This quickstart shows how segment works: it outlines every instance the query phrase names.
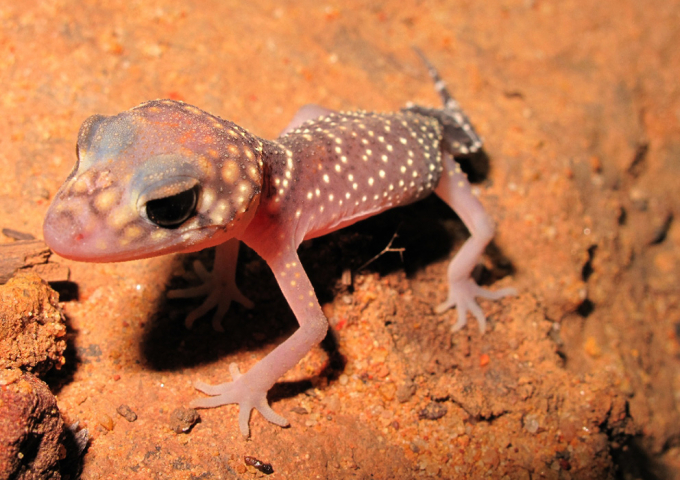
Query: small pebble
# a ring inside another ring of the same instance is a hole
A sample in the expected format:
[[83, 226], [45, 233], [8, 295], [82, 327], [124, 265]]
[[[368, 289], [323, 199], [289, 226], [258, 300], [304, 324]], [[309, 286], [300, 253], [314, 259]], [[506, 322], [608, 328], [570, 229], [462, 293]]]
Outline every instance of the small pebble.
[[133, 422], [137, 420], [137, 415], [128, 405], [122, 404], [116, 409], [117, 413], [127, 420], [129, 422]]
[[[348, 287], [352, 285], [352, 273], [351, 269], [344, 269], [342, 273], [341, 279], [342, 285]], [[344, 297], [343, 300], [344, 302]]]
[[99, 424], [104, 428], [109, 431], [113, 430], [114, 426], [114, 424], [113, 420], [109, 415], [105, 414], [101, 414], [98, 419]]
[[416, 386], [411, 383], [406, 383], [399, 386], [396, 392], [396, 398], [400, 403], [404, 403], [408, 401], [415, 394], [416, 390]]
[[445, 416], [448, 410], [446, 406], [440, 403], [434, 402], [430, 402], [424, 409], [419, 412], [419, 418], [421, 419], [436, 420]]
[[538, 416], [534, 414], [529, 414], [524, 417], [523, 421], [523, 425], [526, 430], [531, 433], [536, 433], [539, 428], [539, 423]]
[[201, 419], [198, 413], [195, 409], [185, 408], [176, 408], [171, 415], [170, 424], [170, 428], [176, 433], [186, 433]]

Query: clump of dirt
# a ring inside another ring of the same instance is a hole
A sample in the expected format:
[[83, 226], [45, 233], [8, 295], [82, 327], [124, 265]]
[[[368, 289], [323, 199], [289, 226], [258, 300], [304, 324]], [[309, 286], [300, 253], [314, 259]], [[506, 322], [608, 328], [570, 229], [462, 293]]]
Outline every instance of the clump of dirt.
[[64, 315], [59, 305], [59, 296], [49, 285], [33, 272], [21, 273], [17, 274], [4, 285], [0, 285], [0, 368], [15, 368], [41, 376], [53, 367], [59, 368], [65, 363], [64, 352], [66, 348], [66, 328]]
[[66, 449], [63, 444], [64, 423], [59, 412], [56, 400], [46, 384], [33, 375], [14, 369], [0, 370], [0, 436], [0, 479], [61, 479], [59, 462], [66, 457]]
[[37, 377], [46, 375], [53, 368], [60, 369], [65, 363], [64, 353], [67, 346], [65, 317], [59, 305], [59, 295], [33, 271], [19, 271], [4, 285], [0, 285], [0, 479], [61, 479], [63, 473], [78, 472], [80, 455], [87, 444], [87, 431], [78, 436], [65, 426], [56, 399], [45, 382]]

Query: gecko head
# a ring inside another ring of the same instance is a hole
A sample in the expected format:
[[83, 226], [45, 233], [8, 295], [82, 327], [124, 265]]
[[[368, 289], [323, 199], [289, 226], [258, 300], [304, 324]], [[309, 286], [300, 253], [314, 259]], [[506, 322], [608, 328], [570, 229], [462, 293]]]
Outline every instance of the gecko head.
[[219, 244], [239, 234], [246, 228], [258, 207], [262, 185], [262, 142], [233, 123], [218, 118], [190, 105], [170, 100], [160, 100], [146, 103], [115, 116], [94, 115], [85, 121], [79, 132], [76, 165], [50, 205], [43, 227], [45, 241], [59, 255], [77, 260], [99, 262], [124, 261], [176, 252], [194, 251]]

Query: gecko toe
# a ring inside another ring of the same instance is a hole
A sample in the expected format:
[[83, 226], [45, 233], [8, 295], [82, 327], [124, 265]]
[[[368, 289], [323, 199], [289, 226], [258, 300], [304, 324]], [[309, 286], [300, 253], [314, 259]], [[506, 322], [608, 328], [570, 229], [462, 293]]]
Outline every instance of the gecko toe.
[[480, 287], [479, 286], [475, 296], [479, 297], [491, 300], [498, 300], [507, 296], [517, 296], [518, 294], [517, 290], [512, 287], [508, 287], [497, 290], [490, 290]]
[[275, 412], [270, 406], [265, 398], [258, 403], [256, 408], [263, 416], [266, 419], [270, 422], [282, 427], [285, 427], [290, 425], [287, 419]]
[[457, 309], [457, 320], [455, 324], [451, 328], [451, 332], [455, 332], [463, 328], [467, 323], [467, 312], [465, 308], [459, 306]]
[[222, 385], [213, 385], [200, 381], [196, 381], [193, 386], [198, 390], [208, 395], [214, 396], [223, 393]]
[[220, 396], [215, 396], [211, 397], [207, 397], [195, 399], [190, 402], [190, 407], [195, 408], [212, 408], [220, 406], [225, 404], [229, 402], [224, 402]]
[[486, 328], [486, 318], [481, 308], [475, 299], [478, 297], [491, 300], [497, 300], [510, 295], [517, 295], [517, 291], [513, 288], [505, 288], [493, 291], [481, 287], [475, 283], [472, 279], [468, 279], [456, 281], [450, 285], [448, 298], [442, 303], [435, 308], [435, 312], [439, 314], [455, 306], [457, 309], [457, 320], [450, 330], [453, 332], [458, 331], [467, 324], [467, 313], [469, 312], [474, 316], [478, 323], [480, 332], [484, 332]]

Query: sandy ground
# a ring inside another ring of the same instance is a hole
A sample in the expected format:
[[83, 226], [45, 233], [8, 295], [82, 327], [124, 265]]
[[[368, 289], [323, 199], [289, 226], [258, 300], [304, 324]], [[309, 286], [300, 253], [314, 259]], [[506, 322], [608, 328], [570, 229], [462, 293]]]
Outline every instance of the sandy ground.
[[[244, 249], [238, 275], [243, 291], [258, 304], [254, 309], [233, 308], [225, 321], [226, 333], [215, 335], [206, 319], [187, 332], [181, 322], [195, 304], [164, 300], [167, 289], [191, 283], [190, 258], [171, 257], [121, 264], [90, 265], [60, 260], [71, 269], [71, 284], [58, 286], [69, 332], [65, 367], [47, 378], [66, 423], [88, 428], [92, 438], [82, 461], [82, 478], [246, 479], [265, 475], [242, 461], [245, 454], [272, 464], [271, 478], [555, 478], [680, 478], [680, 226], [680, 89], [680, 3], [676, 0], [623, 0], [614, 5], [583, 0], [339, 2], [101, 1], [0, 2], [0, 226], [41, 237], [41, 223], [50, 200], [72, 168], [78, 127], [92, 113], [113, 114], [154, 98], [177, 98], [229, 119], [263, 137], [274, 138], [302, 104], [315, 103], [334, 109], [397, 110], [409, 101], [435, 106], [438, 101], [428, 76], [409, 46], [418, 45], [439, 69], [485, 139], [486, 156], [465, 163], [499, 229], [478, 277], [492, 288], [516, 286], [520, 296], [482, 305], [491, 323], [485, 336], [473, 325], [451, 334], [456, 311], [437, 316], [431, 307], [444, 299], [446, 263], [468, 234], [459, 219], [433, 198], [303, 245], [300, 254], [333, 327], [330, 336], [281, 381], [270, 394], [274, 409], [288, 417], [292, 427], [281, 430], [254, 413], [249, 441], [239, 434], [235, 406], [200, 411], [201, 419], [188, 434], [173, 433], [171, 413], [198, 395], [191, 385], [197, 379], [215, 383], [228, 380], [230, 361], [248, 369], [294, 330], [296, 323], [267, 267], [252, 251]], [[397, 234], [394, 247], [404, 249], [361, 268]], [[138, 416], [132, 423], [116, 412], [124, 404]]]

